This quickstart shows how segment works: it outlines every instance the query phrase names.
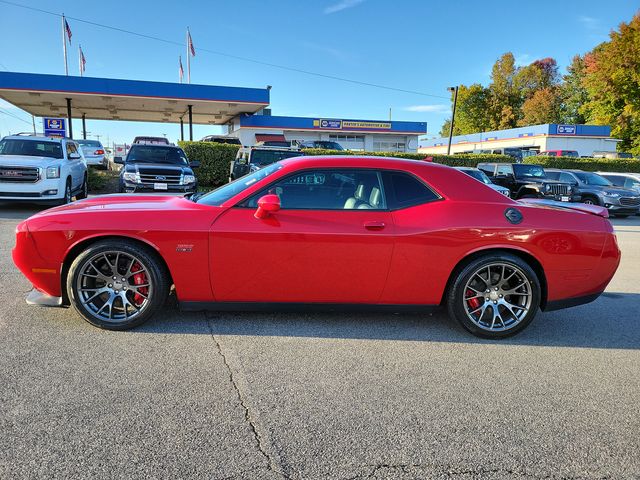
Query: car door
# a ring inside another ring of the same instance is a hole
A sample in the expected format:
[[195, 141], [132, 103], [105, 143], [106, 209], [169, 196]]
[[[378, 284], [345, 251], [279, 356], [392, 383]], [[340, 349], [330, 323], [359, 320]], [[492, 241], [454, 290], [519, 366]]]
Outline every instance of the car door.
[[[212, 287], [216, 301], [227, 302], [378, 303], [385, 284], [393, 249], [393, 227], [391, 214], [386, 205], [380, 172], [366, 169], [308, 169], [288, 175], [223, 213], [213, 224], [210, 236], [211, 254], [210, 266]], [[279, 195], [282, 209], [260, 220], [254, 216], [258, 199], [269, 193]]]

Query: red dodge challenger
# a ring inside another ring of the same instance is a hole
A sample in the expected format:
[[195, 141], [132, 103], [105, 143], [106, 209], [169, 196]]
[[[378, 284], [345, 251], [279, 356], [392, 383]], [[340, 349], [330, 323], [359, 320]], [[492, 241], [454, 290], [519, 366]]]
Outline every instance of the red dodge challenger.
[[432, 163], [389, 158], [341, 157], [300, 157], [275, 163], [200, 197], [112, 195], [92, 198], [38, 213], [17, 226], [13, 261], [35, 287], [26, 300], [31, 304], [72, 305], [88, 322], [99, 327], [121, 331], [144, 323], [165, 304], [171, 285], [183, 310], [281, 309], [286, 308], [421, 310], [445, 304], [451, 317], [475, 335], [496, 338], [515, 334], [530, 323], [539, 309], [550, 310], [591, 302], [601, 294], [614, 274], [621, 256], [605, 209], [596, 206], [515, 202], [460, 171]]

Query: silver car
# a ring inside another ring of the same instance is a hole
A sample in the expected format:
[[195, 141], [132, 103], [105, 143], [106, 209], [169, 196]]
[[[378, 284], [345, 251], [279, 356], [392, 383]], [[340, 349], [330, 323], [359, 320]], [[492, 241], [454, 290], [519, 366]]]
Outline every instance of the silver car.
[[104, 148], [100, 141], [94, 140], [80, 139], [75, 141], [80, 145], [83, 155], [85, 158], [88, 166], [100, 167], [106, 169], [108, 166], [108, 159]]
[[510, 190], [507, 188], [493, 183], [486, 174], [482, 171], [476, 168], [468, 167], [453, 167], [466, 174], [487, 185], [505, 196], [510, 197]]

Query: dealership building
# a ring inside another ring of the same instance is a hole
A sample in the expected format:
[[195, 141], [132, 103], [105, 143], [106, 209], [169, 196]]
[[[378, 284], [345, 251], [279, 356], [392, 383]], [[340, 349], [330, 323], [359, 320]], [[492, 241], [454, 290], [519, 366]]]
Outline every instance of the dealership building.
[[418, 136], [426, 134], [427, 124], [423, 122], [389, 121], [325, 118], [278, 116], [271, 116], [269, 110], [265, 109], [257, 114], [236, 116], [228, 125], [228, 135], [239, 138], [242, 145], [249, 146], [261, 141], [290, 141], [299, 142], [317, 140], [336, 141], [345, 149], [362, 151], [399, 152], [416, 152], [418, 147]]
[[[576, 150], [580, 156], [591, 156], [596, 152], [616, 152], [616, 145], [620, 140], [611, 137], [611, 127], [594, 125], [576, 125], [545, 124], [518, 128], [454, 136], [451, 142], [451, 154], [470, 153], [505, 153], [505, 149], [517, 149], [536, 152], [555, 150]], [[446, 154], [449, 138], [438, 138], [427, 140], [421, 140], [418, 152], [428, 154]]]

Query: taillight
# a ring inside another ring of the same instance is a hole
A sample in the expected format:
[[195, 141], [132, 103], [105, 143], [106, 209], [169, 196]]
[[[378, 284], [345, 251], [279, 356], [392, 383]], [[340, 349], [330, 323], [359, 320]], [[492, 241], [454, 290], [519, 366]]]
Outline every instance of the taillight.
[[94, 154], [97, 155], [102, 155], [106, 152], [103, 151], [105, 150], [100, 149], [96, 150]]

